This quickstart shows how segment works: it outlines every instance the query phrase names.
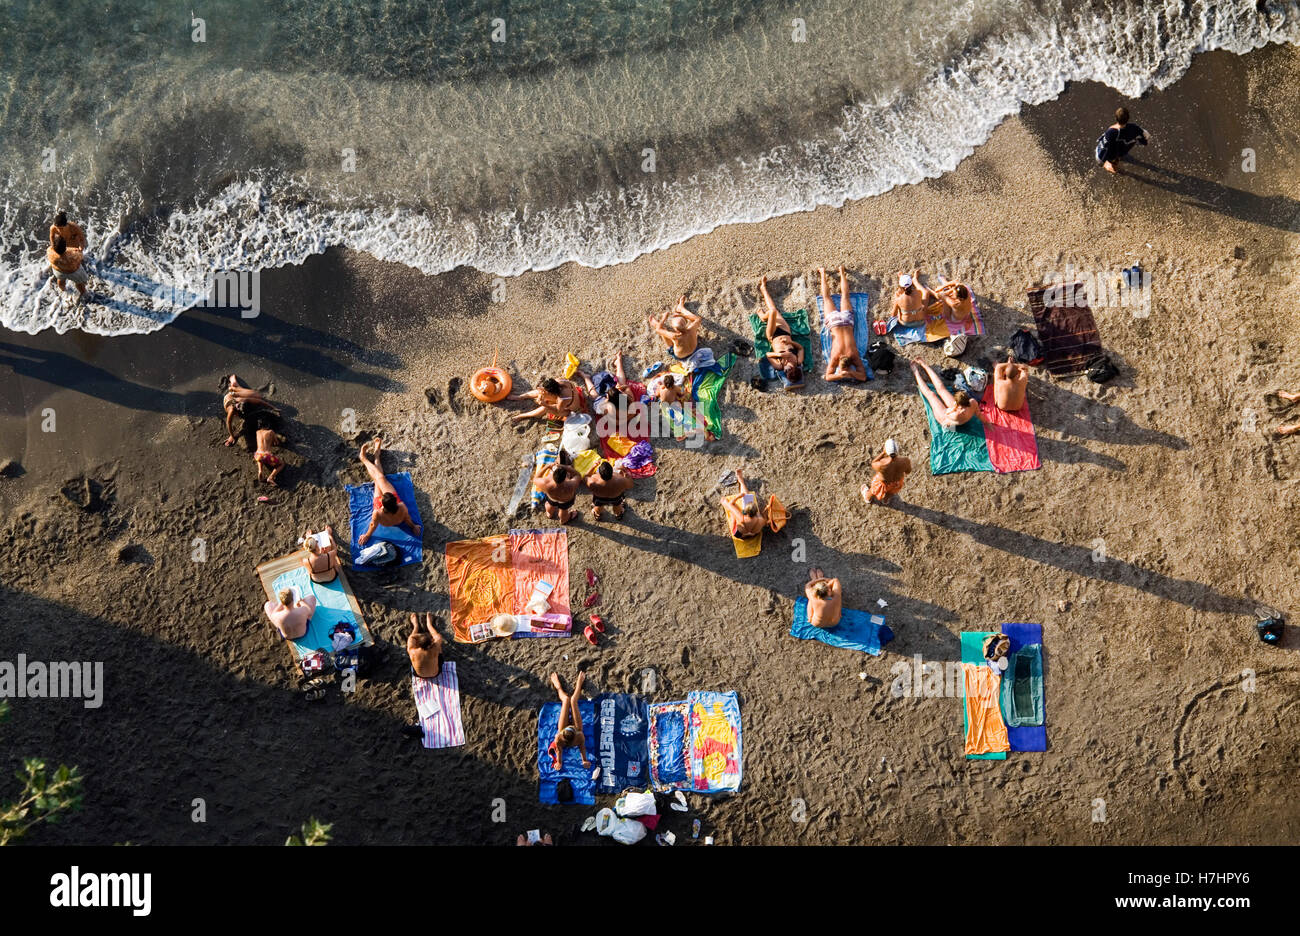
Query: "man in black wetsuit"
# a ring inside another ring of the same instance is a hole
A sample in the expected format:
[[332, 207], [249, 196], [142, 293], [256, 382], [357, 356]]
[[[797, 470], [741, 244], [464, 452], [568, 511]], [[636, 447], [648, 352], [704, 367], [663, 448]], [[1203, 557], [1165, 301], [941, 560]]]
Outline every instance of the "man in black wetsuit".
[[1116, 123], [1110, 126], [1097, 141], [1095, 155], [1098, 162], [1109, 172], [1118, 173], [1117, 163], [1137, 144], [1148, 145], [1149, 140], [1141, 127], [1129, 122], [1129, 114], [1126, 108], [1120, 106], [1115, 113]]

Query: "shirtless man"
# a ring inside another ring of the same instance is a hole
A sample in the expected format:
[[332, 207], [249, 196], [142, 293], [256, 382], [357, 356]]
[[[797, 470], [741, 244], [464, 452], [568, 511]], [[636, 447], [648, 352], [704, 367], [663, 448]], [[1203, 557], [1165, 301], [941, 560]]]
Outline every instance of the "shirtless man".
[[577, 706], [585, 679], [585, 669], [580, 669], [572, 693], [565, 693], [558, 673], [552, 672], [550, 678], [551, 685], [556, 689], [561, 708], [556, 734], [548, 749], [554, 768], [558, 770], [562, 767], [563, 750], [569, 747], [578, 746], [583, 767], [590, 770], [592, 764], [587, 755], [580, 711]]
[[232, 373], [222, 378], [223, 406], [228, 436], [223, 445], [230, 446], [235, 444], [234, 418], [238, 413], [247, 423], [250, 417], [258, 415], [264, 412], [277, 417], [280, 412], [257, 392], [242, 385], [237, 375]]
[[[911, 368], [921, 393], [928, 403], [936, 421], [943, 429], [953, 431], [973, 419], [979, 419], [979, 404], [964, 391], [960, 391], [954, 395], [948, 391], [939, 375], [927, 364], [923, 362], [911, 361]], [[921, 375], [922, 367], [928, 376], [932, 386], [927, 386]]]
[[1006, 362], [998, 363], [994, 369], [993, 391], [995, 404], [1000, 409], [1007, 412], [1019, 411], [1025, 404], [1029, 372], [1028, 367], [1016, 361], [1014, 352], [1008, 351]]
[[900, 273], [888, 316], [896, 316], [901, 323], [908, 324], [925, 321], [928, 308], [941, 301], [933, 291], [919, 283], [919, 270], [913, 270], [911, 274]]
[[69, 246], [62, 235], [54, 234], [51, 244], [47, 250], [47, 260], [51, 268], [52, 278], [57, 284], [61, 292], [66, 291], [69, 279], [73, 282], [79, 294], [79, 299], [84, 299], [86, 295], [85, 285], [88, 281], [89, 275], [83, 264], [83, 249]]
[[768, 522], [758, 506], [757, 497], [750, 492], [743, 478], [741, 470], [737, 468], [735, 475], [739, 490], [740, 497], [738, 501], [730, 497], [723, 497], [722, 505], [727, 518], [731, 535], [738, 539], [751, 539], [760, 534]]
[[413, 676], [432, 680], [440, 675], [442, 667], [441, 655], [443, 648], [443, 639], [434, 626], [434, 616], [430, 613], [426, 613], [423, 629], [416, 613], [411, 613], [410, 618], [412, 627], [406, 643], [406, 647], [410, 661]]
[[536, 401], [539, 405], [530, 411], [512, 416], [512, 421], [541, 417], [559, 419], [563, 419], [574, 413], [583, 412], [586, 408], [586, 401], [582, 389], [570, 380], [564, 379], [546, 378], [539, 387], [525, 393], [509, 395], [507, 399], [513, 401], [526, 399]]
[[78, 225], [70, 221], [65, 212], [58, 212], [50, 229], [50, 241], [52, 245], [58, 235], [65, 240], [67, 247], [85, 251], [87, 244], [84, 230]]
[[968, 322], [972, 320], [974, 313], [974, 305], [972, 293], [966, 285], [954, 281], [946, 283], [937, 290], [935, 294], [943, 304], [942, 312], [949, 318], [955, 321]]
[[772, 348], [765, 356], [766, 360], [784, 375], [785, 390], [794, 390], [804, 386], [803, 366], [805, 362], [805, 348], [794, 340], [790, 325], [777, 308], [768, 290], [766, 276], [762, 275], [759, 282], [760, 292], [766, 308], [764, 315], [766, 326], [766, 336]]
[[567, 524], [578, 514], [573, 509], [581, 479], [577, 471], [570, 466], [556, 465], [552, 471], [544, 473], [536, 482], [536, 487], [545, 497], [545, 510], [548, 517], [559, 520], [563, 524]]
[[306, 632], [317, 605], [317, 601], [314, 594], [294, 601], [294, 592], [287, 588], [280, 591], [277, 596], [278, 601], [267, 601], [264, 605], [264, 610], [267, 616], [280, 633], [283, 638], [289, 640], [301, 638]]
[[805, 586], [805, 596], [807, 600], [807, 613], [808, 621], [812, 626], [826, 629], [833, 628], [840, 623], [842, 612], [842, 597], [841, 584], [838, 578], [826, 578], [822, 569], [813, 567], [810, 571], [809, 580]]
[[913, 469], [910, 459], [898, 455], [898, 446], [891, 440], [887, 440], [883, 449], [871, 462], [871, 467], [875, 473], [869, 485], [864, 485], [860, 492], [867, 505], [875, 504], [886, 505], [901, 491], [907, 474]]
[[824, 378], [829, 381], [853, 380], [863, 382], [868, 379], [865, 367], [858, 348], [854, 328], [854, 314], [852, 309], [847, 274], [844, 267], [839, 266], [841, 300], [838, 309], [834, 305], [830, 292], [825, 269], [819, 267], [823, 322], [830, 331], [832, 339], [831, 349]]
[[626, 494], [634, 485], [633, 479], [615, 471], [609, 461], [603, 460], [585, 477], [585, 482], [593, 497], [592, 517], [597, 520], [603, 519], [603, 508], [608, 507], [613, 510], [615, 518], [622, 518], [625, 510], [624, 503]]
[[653, 331], [665, 341], [671, 352], [678, 360], [687, 360], [697, 351], [699, 329], [702, 323], [701, 317], [688, 311], [685, 305], [686, 296], [682, 294], [677, 305], [670, 313], [666, 313], [658, 319], [653, 316], [647, 317]]
[[[285, 464], [281, 458], [273, 453], [272, 449], [284, 442], [283, 438], [259, 420], [256, 436], [256, 450], [253, 456], [258, 472], [258, 480], [264, 480], [272, 486], [277, 486], [276, 479], [283, 469]], [[263, 478], [264, 469], [269, 470], [269, 476]]]
[[[414, 523], [405, 504], [401, 501], [395, 489], [387, 479], [381, 464], [382, 439], [375, 438], [372, 442], [363, 444], [360, 449], [360, 459], [375, 487], [375, 496], [372, 507], [372, 517], [368, 528], [358, 539], [358, 545], [365, 546], [377, 526], [402, 526], [410, 530], [417, 538], [422, 536], [422, 527]], [[373, 461], [367, 457], [367, 447], [373, 444], [374, 449]]]

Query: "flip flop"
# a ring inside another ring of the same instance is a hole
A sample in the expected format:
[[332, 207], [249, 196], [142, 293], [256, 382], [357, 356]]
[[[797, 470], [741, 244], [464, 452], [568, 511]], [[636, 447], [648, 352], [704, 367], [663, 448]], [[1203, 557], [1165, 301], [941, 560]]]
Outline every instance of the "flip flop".
[[595, 587], [599, 580], [597, 574], [590, 568], [586, 568], [585, 574], [588, 585], [593, 588]]
[[605, 633], [605, 625], [603, 619], [598, 615], [592, 615], [590, 618], [590, 627], [598, 633], [603, 634]]
[[590, 626], [588, 626], [584, 629], [583, 634], [584, 638], [593, 646], [598, 646], [598, 643], [595, 630]]
[[587, 597], [583, 606], [585, 608], [589, 608], [599, 604], [601, 600], [601, 595], [599, 592], [595, 592]]

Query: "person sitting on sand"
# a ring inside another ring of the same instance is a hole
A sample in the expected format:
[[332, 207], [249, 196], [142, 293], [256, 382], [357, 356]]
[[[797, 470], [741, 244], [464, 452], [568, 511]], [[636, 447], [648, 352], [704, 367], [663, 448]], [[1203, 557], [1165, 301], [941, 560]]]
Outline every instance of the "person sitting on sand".
[[280, 412], [257, 392], [244, 386], [236, 374], [231, 373], [221, 379], [221, 389], [224, 395], [222, 404], [225, 415], [225, 423], [228, 435], [223, 445], [230, 446], [235, 444], [234, 418], [237, 413], [247, 425], [251, 418], [265, 414], [272, 416], [279, 416]]
[[323, 584], [336, 580], [341, 565], [334, 539], [333, 528], [327, 525], [320, 533], [309, 529], [303, 535], [304, 556], [301, 560], [312, 581]]
[[634, 480], [615, 470], [608, 460], [601, 460], [585, 478], [585, 482], [593, 497], [592, 517], [597, 520], [603, 519], [603, 508], [611, 508], [615, 518], [622, 518], [625, 510], [624, 503], [627, 492], [634, 486]]
[[[253, 459], [257, 466], [258, 480], [264, 480], [270, 485], [277, 486], [276, 479], [286, 465], [281, 458], [273, 453], [272, 449], [280, 445], [285, 441], [283, 437], [268, 427], [264, 421], [259, 419], [256, 434], [256, 449], [253, 455]], [[264, 469], [271, 473], [264, 479], [263, 474]]]
[[56, 216], [51, 227], [49, 238], [52, 246], [55, 241], [56, 237], [63, 237], [67, 247], [83, 251], [87, 246], [86, 236], [83, 229], [75, 223], [70, 221], [66, 213], [61, 211]]
[[276, 601], [267, 601], [264, 605], [265, 613], [284, 639], [291, 640], [300, 638], [305, 635], [317, 604], [315, 596], [311, 595], [295, 600], [295, 593], [291, 588], [285, 588], [278, 593]]
[[1097, 142], [1095, 153], [1096, 160], [1109, 172], [1120, 175], [1118, 164], [1136, 144], [1148, 145], [1150, 139], [1140, 126], [1130, 123], [1129, 113], [1126, 107], [1119, 107], [1115, 113], [1115, 123], [1106, 129]]
[[682, 294], [677, 305], [670, 313], [666, 313], [658, 319], [653, 316], [647, 317], [652, 330], [664, 340], [673, 356], [682, 361], [689, 359], [695, 354], [698, 346], [699, 330], [703, 321], [701, 317], [689, 311], [685, 306], [686, 296]]
[[548, 749], [554, 769], [559, 770], [563, 764], [562, 758], [564, 749], [576, 746], [580, 753], [583, 767], [589, 769], [592, 765], [586, 750], [581, 716], [578, 705], [585, 680], [585, 668], [580, 666], [572, 693], [565, 693], [558, 673], [553, 671], [550, 675], [550, 683], [556, 690], [561, 706], [556, 734]]
[[626, 416], [629, 423], [637, 420], [638, 416], [635, 408], [641, 405], [640, 399], [648, 392], [647, 386], [629, 379], [625, 371], [623, 351], [618, 351], [613, 361], [614, 371], [599, 371], [593, 378], [582, 372], [578, 372], [584, 383], [587, 394], [592, 398], [591, 411], [597, 417], [608, 417], [616, 431], [625, 427], [618, 421], [621, 415]]
[[871, 483], [862, 487], [860, 493], [868, 505], [875, 504], [886, 505], [900, 492], [904, 485], [906, 475], [913, 469], [909, 458], [899, 456], [897, 443], [890, 439], [885, 444], [881, 452], [870, 462], [874, 473]]
[[84, 258], [82, 249], [68, 246], [67, 242], [62, 235], [54, 234], [50, 245], [47, 249], [47, 260], [51, 269], [51, 277], [61, 292], [66, 291], [68, 280], [72, 281], [77, 288], [79, 301], [84, 300], [89, 274], [83, 264]]
[[[939, 375], [927, 364], [923, 362], [911, 361], [911, 368], [921, 393], [928, 403], [936, 421], [944, 430], [954, 430], [972, 420], [979, 418], [979, 404], [964, 391], [959, 391], [954, 395], [948, 391]], [[923, 379], [919, 370], [923, 368], [928, 376], [933, 389]]]
[[435, 619], [432, 613], [426, 613], [423, 628], [417, 614], [412, 611], [410, 618], [412, 627], [406, 642], [406, 648], [410, 661], [412, 676], [427, 679], [437, 678], [442, 672], [442, 655], [444, 640], [435, 627]]
[[1006, 362], [999, 363], [994, 367], [993, 384], [994, 403], [1000, 409], [1007, 412], [1016, 412], [1025, 405], [1029, 372], [1027, 365], [1018, 363], [1014, 352], [1008, 349]]
[[954, 281], [943, 284], [935, 293], [942, 304], [940, 310], [946, 318], [959, 322], [969, 322], [973, 319], [975, 307], [972, 294], [967, 285]]
[[805, 596], [807, 600], [807, 620], [812, 626], [827, 629], [834, 628], [840, 623], [842, 612], [842, 597], [841, 584], [838, 578], [827, 578], [821, 568], [810, 569], [809, 579], [805, 586]]
[[562, 420], [575, 413], [586, 412], [587, 404], [583, 389], [568, 379], [547, 378], [536, 388], [523, 394], [512, 394], [506, 398], [513, 401], [526, 399], [536, 401], [539, 405], [530, 411], [512, 416], [512, 422], [539, 417]]
[[[417, 538], [422, 537], [422, 527], [414, 522], [407, 507], [401, 500], [392, 484], [388, 480], [382, 468], [381, 459], [382, 440], [377, 438], [360, 447], [360, 459], [375, 487], [371, 522], [366, 531], [358, 537], [358, 544], [364, 546], [379, 525], [388, 527], [402, 526], [410, 530]], [[372, 444], [374, 449], [373, 461], [367, 457], [367, 448]]]
[[570, 466], [556, 465], [551, 471], [543, 473], [535, 483], [535, 487], [544, 494], [545, 501], [545, 511], [548, 517], [559, 520], [563, 525], [568, 523], [578, 514], [573, 509], [581, 479], [577, 471]]
[[790, 325], [776, 306], [767, 287], [767, 279], [765, 275], [760, 277], [759, 287], [766, 309], [764, 316], [766, 327], [765, 333], [772, 349], [764, 356], [774, 369], [784, 374], [785, 390], [793, 390], [802, 387], [804, 383], [803, 368], [805, 361], [805, 349], [794, 339]]
[[748, 489], [740, 469], [736, 469], [735, 476], [740, 496], [739, 502], [725, 496], [721, 502], [728, 521], [730, 532], [734, 538], [744, 540], [751, 539], [761, 534], [769, 522], [759, 508], [757, 497]]
[[900, 323], [909, 324], [926, 321], [928, 309], [942, 300], [931, 290], [919, 283], [919, 270], [914, 269], [911, 274], [899, 273], [897, 286], [892, 299], [889, 316], [896, 316]]
[[854, 329], [854, 313], [852, 308], [847, 274], [844, 267], [840, 265], [839, 270], [841, 297], [839, 307], [835, 307], [829, 288], [825, 268], [819, 268], [823, 323], [830, 331], [832, 342], [824, 378], [829, 381], [853, 380], [863, 382], [868, 379], [865, 366], [859, 351]]

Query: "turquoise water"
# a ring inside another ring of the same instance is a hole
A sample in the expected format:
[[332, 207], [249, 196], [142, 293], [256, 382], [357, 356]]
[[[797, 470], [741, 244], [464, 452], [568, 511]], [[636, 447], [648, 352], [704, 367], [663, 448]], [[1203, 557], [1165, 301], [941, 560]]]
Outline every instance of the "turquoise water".
[[[1270, 41], [1300, 41], [1298, 4], [1213, 3], [840, 0], [534, 0], [524, 3], [321, 0], [229, 0], [189, 5], [133, 0], [67, 1], [56, 19], [46, 3], [10, 0], [0, 4], [0, 324], [23, 331], [75, 328], [110, 334], [159, 328], [181, 311], [176, 296], [201, 295], [213, 269], [255, 269], [291, 263], [343, 244], [434, 273], [462, 264], [505, 275], [576, 261], [593, 266], [621, 262], [729, 222], [754, 220], [865, 196], [949, 171], [1024, 103], [1051, 99], [1070, 79], [1102, 79], [1126, 95], [1174, 81], [1200, 49], [1222, 47], [1242, 52]], [[42, 284], [44, 229], [58, 206], [86, 224], [100, 275], [100, 301], [83, 309], [64, 308]]]

